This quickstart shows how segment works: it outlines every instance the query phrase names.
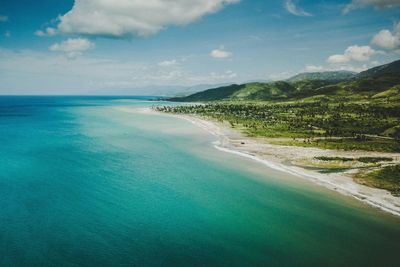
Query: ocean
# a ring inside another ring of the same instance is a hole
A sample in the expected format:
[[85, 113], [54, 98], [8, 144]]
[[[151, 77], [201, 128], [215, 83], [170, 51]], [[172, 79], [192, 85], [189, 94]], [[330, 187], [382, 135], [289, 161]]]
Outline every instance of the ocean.
[[328, 190], [300, 178], [276, 171], [251, 160], [216, 150], [212, 144], [215, 137], [187, 121], [171, 116], [145, 113], [140, 109], [154, 105], [167, 105], [145, 97], [1, 96], [0, 101], [0, 266], [273, 266], [398, 266], [400, 246], [400, 219], [350, 198]]

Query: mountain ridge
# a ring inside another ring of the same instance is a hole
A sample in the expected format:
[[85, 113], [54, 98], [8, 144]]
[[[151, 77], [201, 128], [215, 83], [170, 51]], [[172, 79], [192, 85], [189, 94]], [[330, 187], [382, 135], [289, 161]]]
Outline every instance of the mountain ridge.
[[[213, 88], [184, 97], [169, 98], [168, 100], [177, 102], [216, 101], [267, 101], [297, 99], [303, 99], [317, 97], [334, 97], [339, 98], [344, 97], [365, 99], [376, 95], [381, 96], [385, 95], [385, 91], [390, 90], [387, 94], [393, 96], [394, 92], [398, 92], [392, 88], [400, 85], [400, 59], [387, 64], [375, 67], [357, 74], [350, 72], [325, 72], [329, 77], [333, 77], [338, 73], [344, 74], [347, 78], [343, 80], [333, 79], [312, 79], [308, 78], [299, 80], [299, 77], [310, 77], [309, 74], [299, 74], [287, 80], [270, 82], [259, 82], [240, 84], [233, 84], [221, 87]], [[316, 78], [319, 74], [314, 73], [312, 77]]]
[[306, 80], [317, 80], [338, 81], [342, 81], [347, 80], [353, 77], [358, 74], [356, 72], [348, 71], [342, 70], [344, 71], [335, 71], [315, 72], [308, 72], [300, 73], [286, 80], [290, 82]]

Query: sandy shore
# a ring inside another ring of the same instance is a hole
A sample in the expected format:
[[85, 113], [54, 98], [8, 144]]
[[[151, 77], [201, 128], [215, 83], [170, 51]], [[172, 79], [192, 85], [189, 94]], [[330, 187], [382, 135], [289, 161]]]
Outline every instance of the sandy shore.
[[[224, 124], [190, 115], [174, 115], [162, 113], [164, 114], [177, 117], [188, 121], [214, 135], [217, 139], [214, 143], [214, 147], [219, 150], [252, 159], [271, 168], [288, 173], [292, 175], [306, 179], [332, 190], [336, 191], [345, 195], [351, 196], [365, 203], [400, 217], [400, 198], [394, 196], [389, 192], [385, 190], [370, 187], [354, 182], [351, 176], [351, 172], [329, 173], [322, 173], [317, 170], [309, 169], [294, 165], [291, 163], [320, 156], [341, 157], [391, 157], [396, 161], [400, 161], [400, 153], [386, 153], [362, 151], [344, 151], [328, 150], [316, 148], [289, 146], [270, 144], [264, 139], [246, 137], [238, 131]], [[148, 108], [136, 111], [147, 113], [158, 113]]]
[[388, 191], [369, 187], [354, 182], [350, 175], [345, 173], [333, 173], [327, 174], [316, 171], [303, 168], [286, 163], [297, 159], [301, 159], [306, 157], [327, 156], [373, 157], [380, 156], [398, 158], [400, 154], [394, 153], [380, 153], [360, 151], [350, 152], [300, 147], [276, 145], [266, 143], [261, 139], [245, 137], [240, 133], [222, 124], [192, 116], [177, 115], [206, 130], [218, 138], [214, 143], [215, 148], [222, 151], [238, 155], [255, 160], [271, 168], [289, 173], [293, 175], [307, 179], [330, 189], [355, 198], [368, 204], [381, 209], [394, 215], [400, 216], [400, 198], [392, 195]]

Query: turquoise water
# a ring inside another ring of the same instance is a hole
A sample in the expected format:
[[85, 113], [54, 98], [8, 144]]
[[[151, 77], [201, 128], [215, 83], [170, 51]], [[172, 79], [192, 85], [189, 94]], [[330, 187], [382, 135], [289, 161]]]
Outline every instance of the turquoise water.
[[171, 117], [132, 112], [128, 108], [146, 107], [155, 103], [132, 99], [99, 97], [0, 97], [0, 266], [398, 266], [400, 246], [400, 220], [356, 201], [306, 182], [266, 168], [254, 162], [215, 150], [211, 144], [213, 137], [186, 121]]

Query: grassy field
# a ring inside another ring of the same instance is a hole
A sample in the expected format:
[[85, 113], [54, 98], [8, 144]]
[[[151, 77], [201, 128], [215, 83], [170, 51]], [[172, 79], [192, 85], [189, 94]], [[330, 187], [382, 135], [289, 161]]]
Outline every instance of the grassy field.
[[396, 196], [400, 196], [400, 165], [396, 165], [392, 166], [387, 166], [381, 169], [375, 171], [369, 172], [362, 172], [358, 174], [354, 179], [359, 183], [378, 188], [385, 189], [389, 191]]
[[353, 161], [351, 162], [358, 161], [364, 163], [375, 163], [385, 161], [389, 161], [389, 162], [393, 161], [393, 159], [388, 157], [361, 157], [357, 158], [339, 157], [330, 157], [322, 156], [320, 157], [315, 157], [315, 159], [323, 161], [345, 161], [343, 162]]
[[400, 152], [400, 105], [378, 101], [364, 102], [339, 102], [335, 99], [334, 101], [313, 101], [305, 102], [301, 101], [279, 102], [249, 102], [231, 101], [210, 103], [203, 105], [189, 105], [173, 107], [160, 107], [160, 111], [166, 112], [198, 115], [216, 120], [229, 122], [232, 127], [240, 130], [249, 136], [255, 137], [286, 138], [286, 142], [281, 140], [274, 142], [278, 144], [311, 147], [318, 147], [328, 149], [359, 150], [386, 152]]
[[284, 141], [281, 140], [277, 141], [271, 141], [271, 143], [281, 145], [297, 146], [308, 147], [317, 147], [325, 149], [345, 150], [347, 151], [356, 150], [360, 150], [382, 152], [400, 152], [400, 142], [393, 139], [368, 138], [365, 140], [360, 140], [356, 138], [339, 138], [331, 139], [317, 139], [312, 140], [304, 139], [300, 139]]

